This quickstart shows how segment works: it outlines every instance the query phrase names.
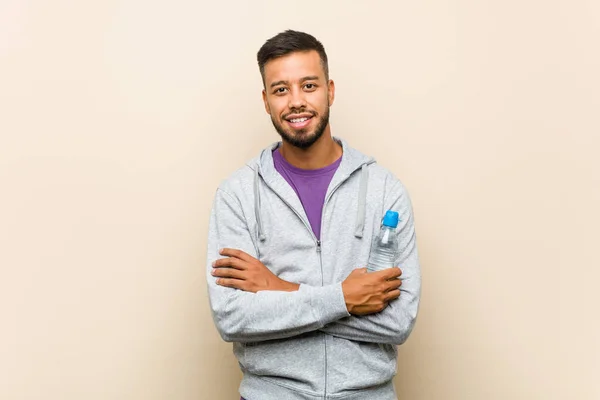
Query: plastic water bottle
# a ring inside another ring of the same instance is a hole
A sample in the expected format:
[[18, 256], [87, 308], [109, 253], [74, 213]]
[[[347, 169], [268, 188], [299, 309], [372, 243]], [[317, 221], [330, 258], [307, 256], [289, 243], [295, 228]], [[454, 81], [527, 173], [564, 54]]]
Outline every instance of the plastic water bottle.
[[399, 220], [399, 214], [394, 211], [388, 210], [384, 216], [379, 234], [373, 241], [367, 267], [368, 272], [372, 272], [389, 268], [395, 267], [394, 262], [395, 263], [398, 245], [396, 230]]

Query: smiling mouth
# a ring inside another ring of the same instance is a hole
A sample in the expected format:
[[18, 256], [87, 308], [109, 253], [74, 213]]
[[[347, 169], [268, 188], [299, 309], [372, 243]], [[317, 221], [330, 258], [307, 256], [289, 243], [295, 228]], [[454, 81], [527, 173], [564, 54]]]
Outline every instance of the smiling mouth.
[[305, 128], [311, 121], [313, 117], [308, 115], [304, 115], [302, 116], [291, 118], [287, 118], [285, 119], [288, 124], [293, 128], [296, 130], [299, 130]]
[[296, 118], [289, 120], [289, 122], [294, 123], [300, 123], [305, 121], [309, 119], [310, 118], [304, 117], [302, 118]]

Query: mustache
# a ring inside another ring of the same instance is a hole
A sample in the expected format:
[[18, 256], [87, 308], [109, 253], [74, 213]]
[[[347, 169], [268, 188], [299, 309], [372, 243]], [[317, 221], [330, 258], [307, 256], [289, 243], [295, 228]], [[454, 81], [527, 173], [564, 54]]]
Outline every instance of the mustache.
[[293, 109], [288, 113], [287, 113], [282, 117], [285, 118], [286, 118], [291, 115], [295, 114], [299, 114], [306, 113], [311, 114], [312, 117], [316, 116], [318, 114], [314, 111], [305, 109]]

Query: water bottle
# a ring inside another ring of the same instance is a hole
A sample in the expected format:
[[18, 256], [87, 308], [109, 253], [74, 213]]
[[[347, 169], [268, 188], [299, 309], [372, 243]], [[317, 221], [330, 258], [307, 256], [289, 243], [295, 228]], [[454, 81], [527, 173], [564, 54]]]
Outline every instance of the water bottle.
[[388, 210], [385, 215], [382, 222], [379, 234], [373, 241], [367, 267], [368, 272], [372, 272], [389, 268], [395, 267], [394, 262], [395, 263], [398, 245], [396, 230], [399, 220], [399, 214], [394, 211]]

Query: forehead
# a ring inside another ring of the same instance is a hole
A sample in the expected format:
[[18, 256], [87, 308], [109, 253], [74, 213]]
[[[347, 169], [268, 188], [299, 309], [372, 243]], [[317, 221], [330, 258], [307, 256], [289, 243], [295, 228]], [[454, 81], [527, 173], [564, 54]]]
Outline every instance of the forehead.
[[315, 50], [303, 52], [295, 52], [273, 59], [266, 63], [264, 67], [265, 83], [268, 87], [270, 83], [278, 81], [285, 81], [294, 82], [306, 76], [317, 76], [324, 81], [324, 74], [319, 55]]

